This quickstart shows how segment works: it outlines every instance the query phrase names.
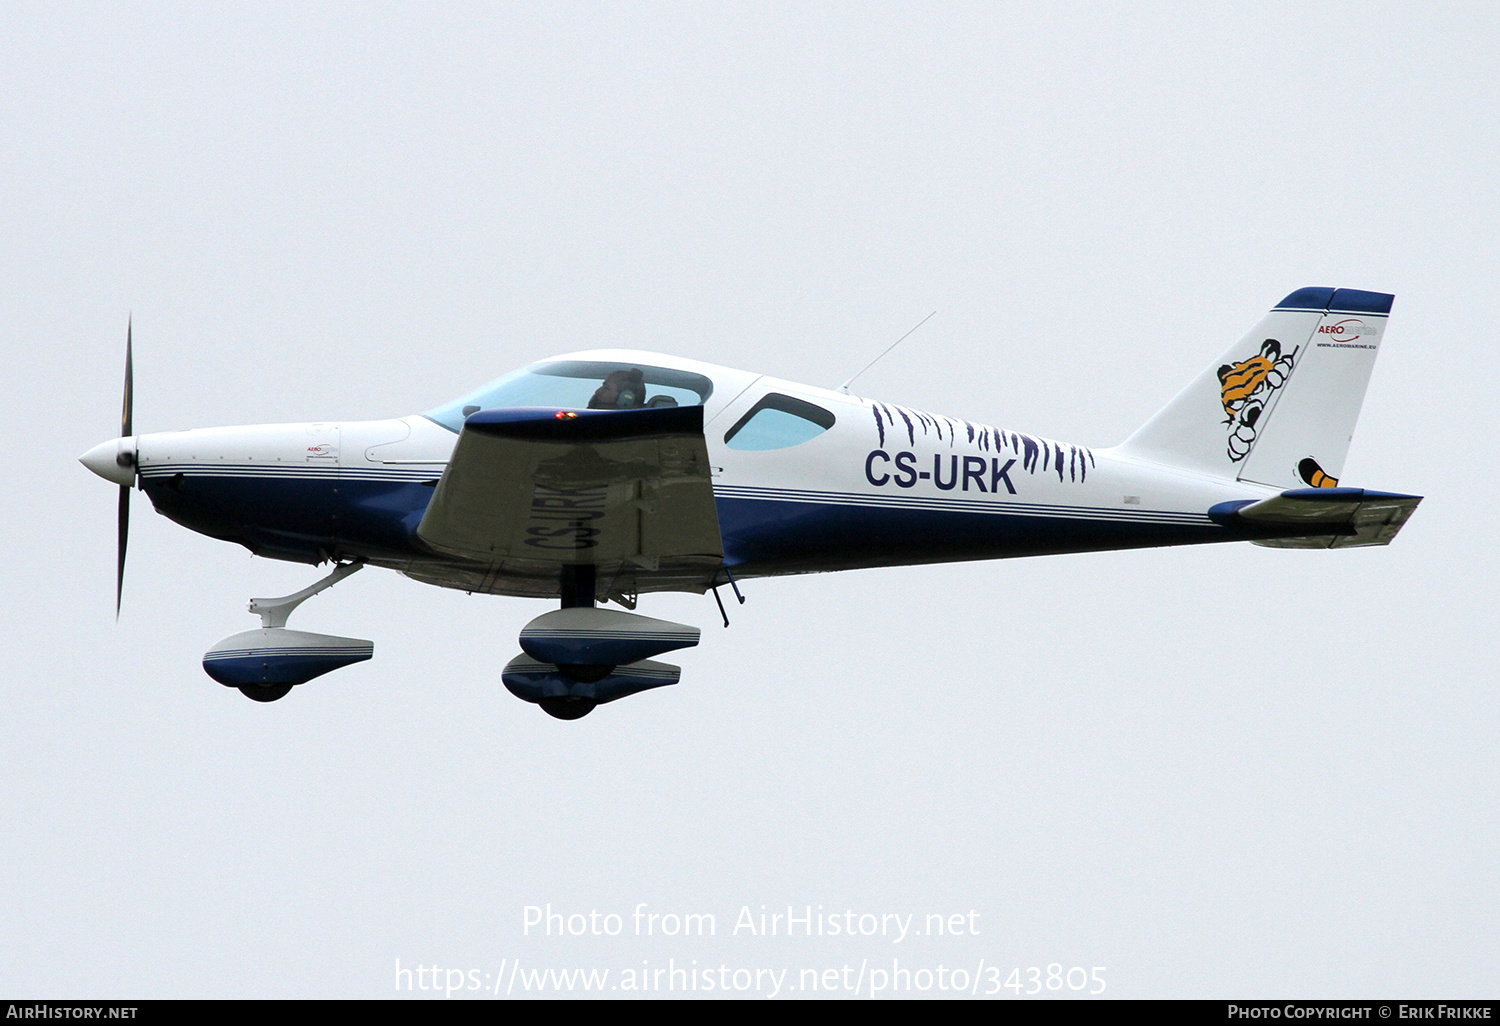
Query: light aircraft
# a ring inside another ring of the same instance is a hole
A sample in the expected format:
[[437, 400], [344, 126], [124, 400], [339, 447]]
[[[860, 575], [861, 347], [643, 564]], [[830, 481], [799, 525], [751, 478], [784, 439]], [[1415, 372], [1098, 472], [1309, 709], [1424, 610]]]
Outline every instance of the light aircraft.
[[372, 642], [287, 629], [287, 617], [298, 604], [366, 565], [390, 568], [422, 582], [468, 591], [561, 601], [521, 630], [520, 653], [501, 673], [508, 689], [558, 718], [574, 720], [602, 703], [678, 681], [680, 669], [651, 657], [699, 643], [699, 629], [632, 613], [641, 595], [664, 591], [711, 592], [755, 577], [1044, 554], [1232, 541], [1301, 549], [1389, 544], [1421, 497], [1349, 488], [1338, 480], [1394, 297], [1352, 289], [1306, 288], [1293, 292], [1127, 440], [1112, 449], [1093, 449], [749, 372], [651, 353], [617, 350], [582, 351], [528, 366], [424, 414], [375, 421], [301, 423], [134, 434], [129, 330], [122, 434], [80, 457], [89, 470], [120, 486], [117, 585], [118, 616], [132, 486], [178, 524], [269, 558], [335, 566], [332, 574], [292, 596], [250, 601], [263, 626], [219, 641], [203, 658], [208, 675], [258, 701], [274, 701], [318, 675], [373, 656]]

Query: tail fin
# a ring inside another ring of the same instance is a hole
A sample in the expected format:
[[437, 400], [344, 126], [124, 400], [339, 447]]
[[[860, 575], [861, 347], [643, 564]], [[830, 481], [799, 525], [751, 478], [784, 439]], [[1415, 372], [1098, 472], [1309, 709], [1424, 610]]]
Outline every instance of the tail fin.
[[1393, 300], [1391, 295], [1347, 289], [1303, 288], [1286, 297], [1248, 334], [1119, 447], [1121, 453], [1208, 474], [1284, 488], [1336, 487]]

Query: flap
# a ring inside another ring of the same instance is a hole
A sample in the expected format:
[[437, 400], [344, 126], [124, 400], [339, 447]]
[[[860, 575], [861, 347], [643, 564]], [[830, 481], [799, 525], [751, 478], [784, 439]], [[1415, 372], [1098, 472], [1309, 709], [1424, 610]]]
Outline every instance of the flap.
[[451, 459], [417, 531], [422, 541], [440, 552], [525, 573], [554, 574], [558, 564], [589, 564], [607, 568], [629, 564], [655, 571], [663, 560], [676, 567], [716, 566], [722, 561], [722, 546], [703, 431], [702, 406], [622, 410], [505, 409], [478, 412], [466, 419]]

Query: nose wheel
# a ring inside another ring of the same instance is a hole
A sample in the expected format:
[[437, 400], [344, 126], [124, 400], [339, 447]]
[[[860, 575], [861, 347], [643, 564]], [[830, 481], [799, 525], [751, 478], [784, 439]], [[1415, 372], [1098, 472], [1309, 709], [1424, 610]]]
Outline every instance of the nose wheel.
[[369, 641], [291, 630], [286, 627], [287, 618], [298, 605], [360, 569], [364, 563], [353, 562], [337, 566], [334, 571], [322, 580], [294, 594], [278, 598], [254, 598], [248, 609], [262, 618], [262, 628], [238, 633], [216, 643], [204, 656], [203, 667], [208, 676], [223, 685], [235, 688], [252, 701], [266, 703], [281, 700], [293, 687], [355, 662], [371, 659], [374, 645]]

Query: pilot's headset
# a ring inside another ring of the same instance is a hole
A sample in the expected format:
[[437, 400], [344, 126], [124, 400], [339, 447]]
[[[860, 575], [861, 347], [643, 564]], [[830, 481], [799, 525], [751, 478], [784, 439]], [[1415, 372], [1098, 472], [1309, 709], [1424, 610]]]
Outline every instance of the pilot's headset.
[[616, 386], [618, 390], [617, 407], [621, 409], [632, 409], [645, 405], [646, 389], [643, 372], [634, 368], [628, 371], [620, 371], [611, 373], [610, 378], [617, 379]]

